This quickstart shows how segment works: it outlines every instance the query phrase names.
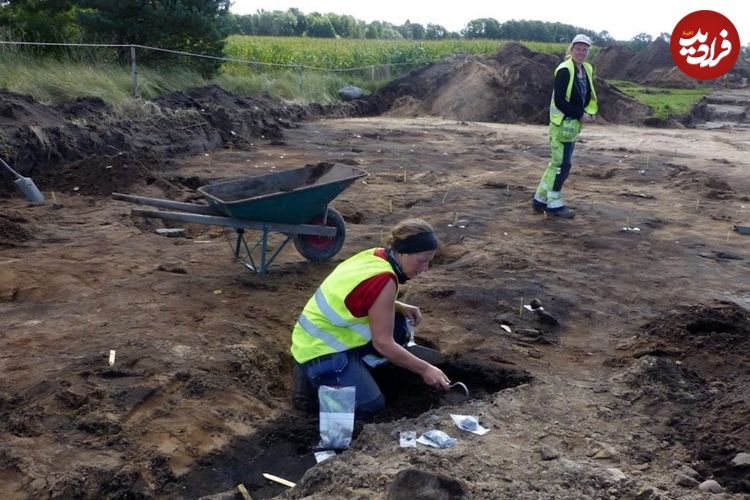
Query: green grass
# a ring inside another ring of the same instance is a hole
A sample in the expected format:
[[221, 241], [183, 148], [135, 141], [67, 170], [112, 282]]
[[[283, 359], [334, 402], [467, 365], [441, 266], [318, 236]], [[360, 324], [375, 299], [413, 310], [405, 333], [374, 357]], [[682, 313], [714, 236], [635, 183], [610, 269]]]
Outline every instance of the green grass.
[[651, 107], [654, 111], [654, 117], [665, 120], [671, 118], [679, 119], [685, 117], [699, 100], [713, 91], [706, 87], [691, 89], [672, 89], [648, 87], [644, 87], [632, 82], [615, 80], [609, 82], [619, 88], [622, 92]]
[[[84, 61], [68, 58], [56, 59], [21, 53], [0, 54], [0, 87], [13, 92], [30, 95], [44, 104], [54, 104], [84, 96], [98, 97], [116, 107], [133, 100], [133, 85], [130, 67], [104, 60], [96, 61]], [[142, 98], [151, 99], [167, 92], [184, 89], [195, 86], [203, 85], [207, 82], [194, 72], [176, 65], [170, 68], [153, 69], [146, 66], [139, 66], [137, 80]]]

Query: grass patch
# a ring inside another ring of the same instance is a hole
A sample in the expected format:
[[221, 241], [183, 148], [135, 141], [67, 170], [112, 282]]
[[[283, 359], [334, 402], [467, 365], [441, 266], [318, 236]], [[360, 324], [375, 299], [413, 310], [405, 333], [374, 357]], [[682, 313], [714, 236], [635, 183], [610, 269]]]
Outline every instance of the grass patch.
[[692, 89], [677, 89], [645, 87], [632, 82], [617, 80], [609, 81], [626, 94], [647, 105], [653, 109], [655, 118], [664, 120], [672, 118], [677, 119], [683, 118], [689, 114], [694, 105], [704, 97], [712, 92], [712, 88], [704, 87]]
[[[171, 91], [181, 91], [210, 84], [216, 84], [228, 91], [241, 95], [250, 96], [262, 93], [291, 102], [303, 104], [312, 102], [326, 104], [339, 100], [337, 90], [347, 84], [357, 85], [369, 92], [374, 91], [388, 81], [392, 74], [381, 75], [368, 69], [364, 72], [331, 71], [255, 68], [251, 64], [225, 63], [214, 78], [208, 80], [178, 61], [169, 64], [160, 64], [158, 69], [144, 64], [138, 64], [137, 82], [140, 97], [148, 101]], [[64, 57], [60, 58], [43, 57], [21, 52], [5, 52], [0, 59], [0, 88], [17, 93], [29, 95], [41, 103], [48, 105], [57, 105], [63, 102], [86, 96], [100, 98], [111, 105], [117, 112], [133, 101], [133, 80], [130, 67], [105, 58], [95, 61]]]

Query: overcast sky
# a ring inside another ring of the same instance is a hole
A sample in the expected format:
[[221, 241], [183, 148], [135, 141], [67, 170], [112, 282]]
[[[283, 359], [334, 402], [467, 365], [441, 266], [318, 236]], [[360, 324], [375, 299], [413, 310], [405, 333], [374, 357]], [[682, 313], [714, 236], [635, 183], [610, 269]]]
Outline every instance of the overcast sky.
[[234, 0], [231, 11], [237, 14], [252, 14], [259, 10], [286, 10], [294, 6], [307, 15], [312, 12], [346, 14], [367, 22], [378, 20], [400, 25], [407, 21], [424, 25], [430, 23], [440, 25], [451, 31], [459, 31], [471, 20], [481, 18], [493, 18], [500, 22], [511, 20], [538, 20], [568, 24], [592, 30], [596, 32], [607, 31], [617, 40], [629, 40], [639, 33], [645, 32], [655, 37], [664, 32], [670, 33], [681, 18], [695, 10], [713, 10], [721, 13], [732, 21], [739, 33], [742, 45], [750, 44], [750, 9], [744, 0], [714, 0], [710, 1], [690, 0], [618, 0], [614, 1], [564, 0], [514, 0], [502, 2], [489, 0], [462, 0], [421, 2], [405, 0], [305, 0], [290, 1], [279, 0]]

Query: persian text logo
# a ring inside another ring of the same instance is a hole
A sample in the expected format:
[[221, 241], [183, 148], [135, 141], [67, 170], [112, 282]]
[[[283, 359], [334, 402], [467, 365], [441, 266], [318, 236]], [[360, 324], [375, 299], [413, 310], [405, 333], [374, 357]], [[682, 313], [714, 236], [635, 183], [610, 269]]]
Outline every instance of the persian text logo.
[[688, 76], [701, 80], [710, 80], [718, 78], [726, 73], [733, 67], [737, 60], [740, 52], [740, 42], [738, 33], [734, 25], [728, 18], [717, 12], [708, 10], [699, 10], [691, 13], [681, 19], [674, 28], [670, 40], [670, 49], [673, 60], [679, 69]]

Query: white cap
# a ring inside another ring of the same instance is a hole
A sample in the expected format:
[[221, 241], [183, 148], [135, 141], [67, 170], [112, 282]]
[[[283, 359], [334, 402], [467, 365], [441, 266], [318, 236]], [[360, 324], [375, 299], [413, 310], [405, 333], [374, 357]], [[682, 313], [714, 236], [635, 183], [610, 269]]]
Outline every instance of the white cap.
[[586, 35], [584, 34], [577, 34], [572, 41], [572, 44], [581, 43], [583, 43], [587, 45], [592, 46], [593, 44], [592, 40]]

